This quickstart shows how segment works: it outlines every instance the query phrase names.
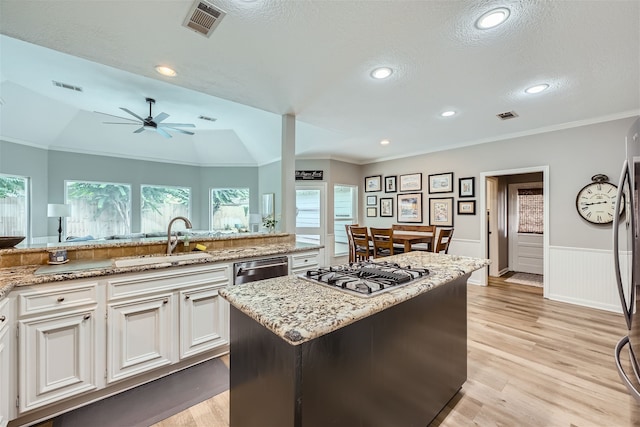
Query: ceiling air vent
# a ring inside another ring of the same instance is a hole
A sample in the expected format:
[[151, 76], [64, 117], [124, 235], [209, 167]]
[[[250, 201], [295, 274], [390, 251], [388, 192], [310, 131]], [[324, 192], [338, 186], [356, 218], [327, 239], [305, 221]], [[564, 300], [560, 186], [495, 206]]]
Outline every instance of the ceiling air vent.
[[513, 111], [508, 111], [510, 112], [506, 112], [497, 114], [498, 115], [496, 116], [502, 120], [506, 120], [511, 119], [518, 117], [518, 114]]
[[68, 84], [56, 81], [52, 81], [53, 85], [58, 87], [79, 92], [83, 92], [83, 90], [81, 87]]
[[198, 119], [214, 122], [218, 120], [215, 118], [210, 117], [202, 115], [201, 115], [197, 117], [200, 118]]
[[205, 36], [209, 37], [214, 30], [226, 14], [226, 12], [207, 2], [199, 0], [196, 0], [195, 2], [189, 11], [183, 25], [184, 26], [192, 30]]

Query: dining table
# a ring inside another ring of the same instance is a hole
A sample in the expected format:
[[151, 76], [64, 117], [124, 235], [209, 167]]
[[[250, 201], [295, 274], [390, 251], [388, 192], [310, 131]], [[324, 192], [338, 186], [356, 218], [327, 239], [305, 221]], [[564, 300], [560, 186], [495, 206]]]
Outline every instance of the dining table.
[[413, 244], [424, 243], [431, 245], [433, 239], [433, 235], [423, 234], [414, 234], [403, 232], [398, 232], [394, 231], [392, 237], [394, 243], [403, 244], [404, 246], [404, 252], [411, 252]]

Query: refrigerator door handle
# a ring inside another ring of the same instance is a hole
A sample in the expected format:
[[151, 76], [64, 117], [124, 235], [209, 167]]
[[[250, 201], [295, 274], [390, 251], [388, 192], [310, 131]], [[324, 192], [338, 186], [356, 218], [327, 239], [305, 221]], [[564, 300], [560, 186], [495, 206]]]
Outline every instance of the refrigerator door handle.
[[615, 206], [616, 212], [613, 219], [613, 250], [615, 269], [615, 277], [622, 306], [622, 309], [628, 330], [631, 328], [632, 307], [628, 305], [624, 292], [621, 274], [619, 247], [619, 233], [620, 215], [616, 214], [619, 212], [619, 205], [622, 201], [623, 188], [626, 181], [628, 184], [630, 181], [628, 161], [624, 160], [623, 167], [618, 186]]
[[[625, 384], [628, 389], [635, 399], [640, 402], [640, 393], [635, 387], [625, 372], [621, 364], [620, 358], [620, 354], [623, 347], [629, 343], [629, 339], [627, 335], [616, 344], [615, 350], [615, 360], [617, 369], [620, 376], [622, 380]], [[632, 353], [629, 354], [632, 356]]]

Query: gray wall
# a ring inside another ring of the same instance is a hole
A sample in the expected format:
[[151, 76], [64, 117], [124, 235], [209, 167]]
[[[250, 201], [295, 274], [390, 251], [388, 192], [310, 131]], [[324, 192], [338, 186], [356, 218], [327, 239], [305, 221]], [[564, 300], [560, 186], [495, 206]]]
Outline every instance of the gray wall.
[[[445, 197], [458, 197], [458, 177], [476, 177], [476, 187], [479, 186], [479, 173], [549, 165], [550, 204], [550, 245], [582, 248], [611, 249], [611, 227], [592, 225], [581, 219], [575, 209], [576, 194], [597, 173], [607, 174], [612, 182], [617, 182], [625, 151], [625, 136], [635, 117], [574, 128], [515, 138], [413, 157], [370, 164], [363, 166], [361, 178], [372, 175], [396, 175], [421, 172], [423, 176], [423, 201], [425, 209], [424, 222], [428, 224], [428, 174], [454, 172], [454, 192], [441, 195]], [[480, 240], [479, 216], [461, 216], [455, 215], [456, 238], [461, 239]], [[395, 218], [381, 219], [365, 218], [367, 225], [395, 223]], [[476, 188], [476, 201], [480, 190]], [[380, 195], [385, 193], [366, 193]]]
[[30, 146], [11, 143], [0, 140], [0, 173], [11, 175], [16, 175], [29, 178], [31, 182], [31, 218], [37, 217], [37, 221], [31, 220], [31, 236], [44, 236], [48, 234], [48, 225], [53, 234], [57, 234], [57, 224], [53, 218], [47, 219], [47, 203], [61, 203], [63, 199], [57, 200], [49, 200], [48, 191], [48, 151]]
[[259, 172], [257, 167], [204, 167], [170, 164], [166, 163], [38, 149], [22, 145], [0, 141], [0, 173], [31, 177], [33, 206], [32, 211], [33, 236], [37, 237], [57, 234], [57, 221], [46, 217], [47, 203], [64, 203], [64, 180], [100, 181], [129, 184], [132, 186], [132, 232], [140, 231], [140, 184], [180, 186], [191, 188], [192, 194], [192, 206], [191, 219], [195, 229], [209, 229], [209, 188], [250, 188], [250, 212], [259, 212]]

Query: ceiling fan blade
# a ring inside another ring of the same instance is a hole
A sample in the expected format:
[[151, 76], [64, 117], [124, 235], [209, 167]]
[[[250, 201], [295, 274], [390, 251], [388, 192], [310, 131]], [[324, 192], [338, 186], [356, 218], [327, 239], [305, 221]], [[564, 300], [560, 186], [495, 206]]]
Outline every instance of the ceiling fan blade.
[[[171, 129], [172, 131], [176, 131], [181, 133], [190, 135], [194, 135], [194, 132], [186, 131], [181, 129], [164, 126], [164, 128]], [[159, 127], [158, 129], [160, 129]]]
[[93, 112], [96, 113], [113, 117], [123, 120], [131, 121], [133, 122], [134, 120], [129, 118], [118, 116], [113, 115], [111, 114], [95, 111]]
[[126, 112], [135, 117], [139, 120], [143, 122], [144, 122], [144, 119], [139, 116], [131, 111], [123, 107], [120, 107], [120, 109]]
[[143, 125], [142, 127], [141, 127], [133, 132], [134, 133], [140, 133], [144, 131], [145, 129]]
[[141, 124], [137, 122], [126, 123], [118, 122], [101, 122], [104, 124], [110, 124], [127, 125], [135, 125], [139, 126]]
[[169, 117], [169, 115], [163, 112], [162, 112], [159, 114], [154, 118], [153, 119], [154, 122], [158, 123], [164, 120]]
[[172, 138], [172, 136], [167, 132], [163, 129], [159, 127], [157, 127], [156, 130], [159, 134], [166, 138]]
[[195, 125], [193, 124], [175, 123], [161, 123], [163, 124], [158, 124], [158, 126], [165, 127], [184, 127], [195, 128]]

